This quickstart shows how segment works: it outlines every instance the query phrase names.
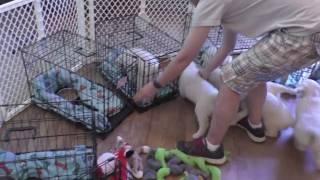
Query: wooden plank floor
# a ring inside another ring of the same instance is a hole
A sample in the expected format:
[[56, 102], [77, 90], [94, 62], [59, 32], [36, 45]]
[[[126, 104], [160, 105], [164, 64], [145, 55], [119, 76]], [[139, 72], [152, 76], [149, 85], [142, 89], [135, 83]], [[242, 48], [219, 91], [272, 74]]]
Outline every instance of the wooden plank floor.
[[[34, 105], [29, 105], [25, 110], [18, 114], [3, 125], [0, 129], [0, 149], [17, 153], [21, 153], [39, 151], [62, 150], [66, 150], [73, 149], [77, 145], [83, 145], [92, 146], [93, 142], [90, 132], [81, 125], [73, 123], [60, 116], [55, 113], [44, 110]], [[23, 130], [19, 128], [26, 128], [30, 128]]]
[[[255, 144], [251, 142], [243, 131], [232, 126], [225, 137], [224, 143], [225, 149], [231, 153], [229, 162], [221, 167], [224, 180], [252, 180], [256, 179], [263, 180], [313, 180], [320, 179], [320, 172], [316, 171], [312, 156], [310, 152], [300, 152], [295, 149], [292, 142], [292, 129], [284, 130], [279, 139], [268, 139], [266, 143], [262, 144]], [[137, 146], [144, 145], [149, 145], [153, 147], [175, 148], [176, 140], [190, 140], [192, 135], [197, 130], [197, 125], [194, 112], [194, 106], [189, 102], [181, 98], [163, 104], [144, 113], [133, 113], [104, 140], [98, 139], [98, 155], [109, 150], [113, 147], [117, 135], [120, 135], [133, 145]], [[85, 142], [71, 136], [67, 137], [53, 138], [51, 143], [40, 142], [31, 146], [29, 141], [27, 148], [19, 149], [23, 147], [19, 142], [12, 147], [1, 143], [0, 148], [4, 148], [16, 152], [22, 152], [34, 150], [47, 150], [47, 149], [73, 146], [73, 140], [87, 145], [87, 137]], [[53, 135], [61, 131], [68, 132], [85, 132], [84, 128], [75, 128], [72, 124], [65, 121], [43, 122], [38, 120], [37, 124], [40, 128], [39, 134], [45, 129], [52, 130]], [[34, 114], [38, 114], [43, 117], [52, 116], [52, 114], [39, 109], [29, 108], [27, 112]], [[81, 73], [89, 78], [94, 76], [97, 81], [95, 74], [89, 74], [82, 69]], [[12, 119], [3, 129], [8, 125], [13, 127], [17, 125]], [[294, 103], [290, 102], [291, 109], [294, 110]], [[27, 114], [19, 114], [24, 118]], [[103, 84], [102, 77], [99, 82]], [[58, 116], [53, 116], [55, 118], [62, 118]], [[1, 128], [0, 134], [3, 134]]]
[[[225, 149], [231, 153], [229, 162], [221, 167], [224, 180], [252, 180], [256, 179], [263, 180], [313, 180], [320, 179], [320, 173], [316, 171], [312, 156], [310, 152], [300, 152], [295, 149], [292, 142], [292, 129], [285, 130], [278, 139], [268, 139], [264, 144], [258, 144], [252, 143], [244, 132], [236, 127], [231, 127], [225, 138], [224, 143]], [[121, 135], [130, 143], [137, 146], [146, 144], [155, 147], [174, 148], [177, 140], [190, 140], [192, 135], [196, 130], [197, 126], [194, 113], [193, 104], [181, 98], [175, 100], [161, 105], [141, 114], [135, 112], [131, 115], [112, 133], [104, 141], [100, 140], [98, 144], [98, 153], [101, 153], [109, 149], [113, 146], [116, 136]]]

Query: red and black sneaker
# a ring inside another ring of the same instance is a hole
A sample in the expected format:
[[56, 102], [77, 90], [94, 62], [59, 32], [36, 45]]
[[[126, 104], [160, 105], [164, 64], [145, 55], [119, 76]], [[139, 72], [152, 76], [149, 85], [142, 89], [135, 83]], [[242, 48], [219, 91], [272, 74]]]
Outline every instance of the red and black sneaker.
[[220, 165], [225, 163], [227, 159], [224, 154], [224, 150], [223, 145], [220, 145], [218, 149], [214, 151], [210, 151], [207, 147], [207, 144], [205, 139], [204, 138], [200, 138], [192, 141], [179, 141], [177, 144], [177, 149], [189, 155], [199, 157], [204, 158], [206, 162], [211, 164]]

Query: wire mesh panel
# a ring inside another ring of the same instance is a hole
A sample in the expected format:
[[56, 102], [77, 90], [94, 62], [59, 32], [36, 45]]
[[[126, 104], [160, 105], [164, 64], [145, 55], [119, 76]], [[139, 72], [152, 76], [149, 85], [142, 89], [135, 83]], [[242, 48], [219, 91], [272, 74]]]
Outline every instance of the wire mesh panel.
[[[18, 114], [0, 128], [0, 165], [0, 179], [84, 179], [92, 178], [92, 170], [96, 165], [96, 143], [93, 133], [80, 128], [75, 124], [66, 121], [63, 117], [43, 110], [34, 105], [29, 105], [23, 104], [28, 107]], [[15, 106], [17, 105], [5, 105], [5, 107]]]
[[183, 38], [184, 25], [187, 17], [189, 0], [178, 0], [180, 1], [172, 0], [146, 0], [146, 6], [145, 11], [147, 16], [152, 24], [156, 25], [158, 27], [163, 31], [168, 33], [169, 35], [182, 42]]
[[310, 78], [315, 80], [320, 79], [319, 76], [317, 79], [316, 76], [316, 72], [319, 65], [319, 63], [315, 63], [305, 68], [303, 68], [292, 73], [283, 77], [281, 77], [273, 81], [287, 86], [294, 88], [298, 86], [304, 79]]
[[46, 35], [50, 35], [57, 32], [63, 30], [61, 29], [66, 30], [77, 33], [79, 29], [78, 27], [77, 20], [77, 11], [76, 4], [76, 0], [54, 0], [56, 1], [48, 0], [41, 0], [41, 3], [44, 27]]
[[[127, 97], [132, 98], [136, 92], [148, 82], [154, 79], [163, 69], [170, 60], [170, 55], [177, 52], [181, 48], [181, 44], [159, 29], [138, 16], [132, 15], [134, 16], [128, 16], [116, 18], [101, 22], [96, 27], [96, 40], [101, 44], [97, 48], [98, 56], [104, 62], [100, 68], [106, 79], [110, 81], [126, 95]], [[140, 110], [147, 108], [152, 104], [155, 105], [166, 99], [175, 95], [177, 90], [177, 85], [175, 81], [161, 90], [154, 101], [146, 104], [139, 104]]]
[[[22, 56], [26, 71], [31, 97], [33, 101], [38, 103], [37, 105], [45, 109], [51, 110], [63, 116], [72, 121], [81, 123], [89, 129], [95, 128], [96, 132], [101, 133], [109, 132], [121, 122], [132, 110], [130, 106], [112, 86], [107, 83], [103, 79], [97, 68], [100, 63], [96, 57], [95, 42], [75, 34], [65, 31], [64, 30], [47, 37], [30, 46], [28, 46], [22, 49]], [[91, 119], [94, 119], [95, 127], [92, 127]], [[71, 94], [67, 97], [63, 92]], [[94, 111], [93, 115], [90, 111]]]
[[[107, 1], [101, 0], [94, 0], [94, 14], [92, 14], [95, 22], [99, 22], [118, 17], [125, 16], [133, 14], [139, 14], [157, 26], [163, 31], [168, 33], [173, 37], [180, 41], [183, 39], [182, 34], [184, 29], [184, 25], [188, 7], [189, 0], [176, 1], [172, 0], [164, 0], [160, 1], [156, 0], [130, 0], [132, 1], [118, 0]], [[89, 7], [89, 3], [86, 1], [86, 7]]]
[[23, 46], [36, 41], [38, 37], [37, 26], [35, 26], [36, 22], [34, 15], [33, 7], [33, 3], [29, 1], [16, 8], [7, 7], [8, 9], [0, 9], [0, 75], [0, 96], [2, 96], [3, 102], [1, 103], [21, 103], [28, 98], [27, 88], [25, 75], [23, 72], [23, 65], [21, 61], [19, 56], [18, 49]]
[[140, 10], [139, 8], [140, 4], [140, 0], [129, 0], [131, 1], [123, 0], [114, 0], [110, 1], [100, 0], [96, 0], [94, 1], [95, 11], [95, 22], [99, 22], [114, 18], [121, 16], [124, 16], [134, 14], [138, 14]]

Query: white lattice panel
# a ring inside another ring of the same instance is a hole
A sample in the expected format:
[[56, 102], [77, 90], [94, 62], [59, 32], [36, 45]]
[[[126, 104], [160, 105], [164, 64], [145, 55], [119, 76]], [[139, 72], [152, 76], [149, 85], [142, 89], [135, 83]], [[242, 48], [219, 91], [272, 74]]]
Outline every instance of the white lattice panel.
[[95, 0], [94, 3], [95, 8], [94, 12], [95, 16], [95, 22], [105, 21], [106, 20], [117, 17], [122, 16], [130, 15], [139, 13], [140, 0]]
[[[178, 1], [174, 0], [130, 0], [131, 1], [123, 0], [111, 0], [107, 1], [103, 0], [94, 0], [94, 17], [95, 15], [94, 21], [99, 22], [107, 20], [116, 17], [129, 15], [136, 14], [141, 14], [142, 12], [146, 15], [148, 20], [159, 28], [178, 40], [182, 40], [188, 8], [189, 0], [182, 0]], [[89, 23], [89, 16], [87, 22]], [[90, 5], [85, 5], [88, 7]]]
[[175, 37], [177, 40], [182, 41], [183, 37], [184, 29], [185, 26], [188, 9], [189, 0], [160, 0], [162, 1], [156, 0], [146, 0], [146, 14], [147, 16], [153, 24], [157, 25], [160, 29], [166, 32], [173, 37]]
[[25, 73], [22, 61], [19, 56], [18, 48], [36, 41], [38, 37], [37, 26], [35, 26], [36, 20], [33, 9], [34, 7], [32, 1], [17, 8], [6, 9], [5, 12], [0, 13], [0, 80], [0, 93], [3, 97], [4, 103], [20, 103], [28, 98], [28, 93], [26, 83]]
[[45, 31], [46, 35], [50, 35], [54, 33], [63, 29], [72, 32], [78, 32], [77, 19], [78, 18], [77, 13], [76, 1], [74, 0], [42, 0], [41, 2], [42, 12], [44, 23]]

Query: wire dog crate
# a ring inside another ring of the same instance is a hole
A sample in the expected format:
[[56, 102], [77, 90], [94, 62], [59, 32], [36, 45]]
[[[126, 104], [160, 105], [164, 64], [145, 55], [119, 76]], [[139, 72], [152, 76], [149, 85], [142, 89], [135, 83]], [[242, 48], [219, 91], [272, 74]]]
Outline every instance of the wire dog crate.
[[[96, 43], [88, 39], [66, 31], [61, 31], [39, 41], [34, 44], [22, 49], [22, 57], [25, 68], [31, 99], [44, 109], [53, 111], [63, 116], [72, 121], [81, 123], [89, 129], [93, 129], [91, 128], [93, 118], [96, 124], [95, 131], [99, 133], [108, 133], [122, 121], [133, 110], [127, 101], [111, 85], [104, 81], [101, 75], [96, 69], [100, 63], [96, 55]], [[92, 115], [92, 109], [94, 112]]]
[[[97, 49], [98, 57], [104, 62], [100, 67], [100, 69], [106, 79], [114, 84], [115, 87], [119, 88], [124, 95], [130, 99], [135, 95], [141, 87], [158, 76], [158, 74], [162, 72], [164, 67], [169, 63], [171, 58], [181, 47], [181, 43], [171, 37], [139, 16], [131, 15], [132, 16], [119, 17], [100, 22], [96, 26], [95, 38], [98, 43]], [[134, 103], [138, 111], [143, 111], [166, 100], [171, 99], [177, 95], [177, 82], [173, 82], [160, 90], [156, 97], [152, 102], [144, 103]]]
[[[88, 131], [83, 128], [79, 128], [77, 124], [65, 121], [63, 117], [53, 113], [45, 111], [34, 104], [21, 104], [18, 106], [25, 106], [24, 110], [16, 115], [9, 121], [5, 122], [0, 129], [0, 179], [69, 179], [92, 179], [93, 176], [92, 171], [96, 165], [96, 143], [94, 131]], [[18, 105], [1, 105], [0, 108], [10, 108], [15, 107]]]

